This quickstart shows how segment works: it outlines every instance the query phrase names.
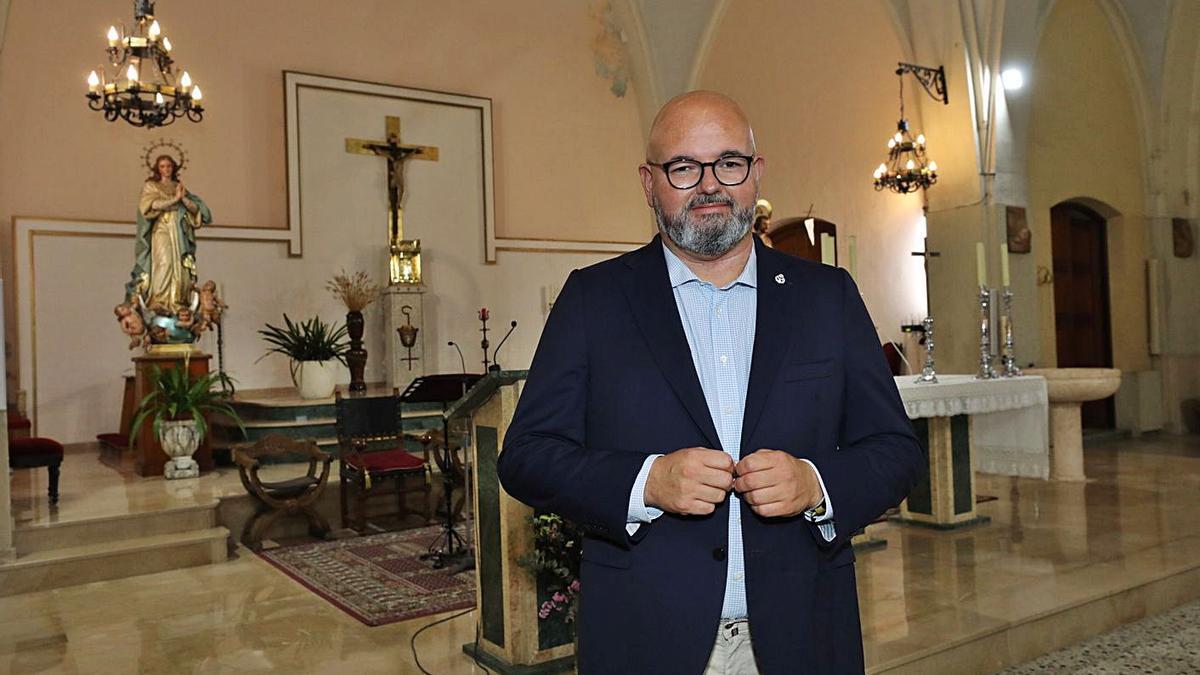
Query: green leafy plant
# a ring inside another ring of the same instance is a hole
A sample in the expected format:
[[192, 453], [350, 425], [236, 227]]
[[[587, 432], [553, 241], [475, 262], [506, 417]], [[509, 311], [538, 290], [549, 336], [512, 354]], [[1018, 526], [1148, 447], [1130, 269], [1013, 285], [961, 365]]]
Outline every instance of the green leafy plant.
[[207, 432], [206, 413], [220, 414], [230, 418], [244, 433], [244, 426], [240, 418], [231, 406], [227, 395], [220, 388], [221, 383], [232, 384], [232, 379], [222, 372], [212, 372], [194, 377], [189, 373], [186, 359], [181, 367], [162, 369], [156, 366], [152, 369], [150, 377], [150, 391], [139, 404], [130, 431], [131, 444], [135, 444], [141, 427], [147, 420], [151, 420], [154, 433], [158, 436], [162, 422], [193, 419], [202, 439]]
[[266, 324], [266, 329], [257, 331], [265, 341], [272, 346], [259, 360], [273, 353], [283, 354], [291, 359], [290, 367], [293, 380], [295, 380], [298, 363], [304, 361], [326, 361], [335, 359], [345, 365], [348, 348], [347, 331], [345, 325], [327, 324], [316, 317], [300, 322], [294, 322], [284, 313], [284, 328]]
[[577, 618], [582, 548], [582, 532], [571, 522], [552, 512], [529, 517], [534, 531], [534, 552], [518, 559], [518, 565], [537, 575], [546, 575], [549, 597], [539, 605], [539, 619], [546, 620], [560, 612], [567, 623], [573, 623]]

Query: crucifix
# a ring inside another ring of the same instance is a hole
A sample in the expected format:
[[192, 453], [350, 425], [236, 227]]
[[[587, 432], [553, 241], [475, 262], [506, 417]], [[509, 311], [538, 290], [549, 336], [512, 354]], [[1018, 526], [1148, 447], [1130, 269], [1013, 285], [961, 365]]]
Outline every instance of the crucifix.
[[345, 152], [383, 157], [387, 162], [389, 214], [389, 280], [392, 285], [401, 284], [415, 285], [421, 282], [420, 263], [420, 240], [404, 240], [403, 233], [404, 162], [412, 159], [438, 161], [438, 148], [432, 146], [406, 145], [401, 142], [400, 117], [385, 116], [386, 139], [382, 141], [349, 138], [345, 139]]
[[928, 237], [924, 237], [924, 250], [911, 252], [912, 257], [923, 257], [926, 287], [927, 314], [931, 315], [932, 311], [930, 299], [929, 282], [929, 262], [930, 258], [940, 257], [940, 252], [929, 251]]
[[933, 323], [929, 284], [929, 258], [940, 257], [940, 252], [931, 251], [928, 242], [928, 237], [925, 236], [923, 250], [911, 252], [911, 256], [918, 256], [923, 258], [926, 286], [927, 313], [922, 322], [926, 355], [922, 373], [917, 379], [916, 383], [932, 384], [938, 382], [936, 375], [934, 358]]

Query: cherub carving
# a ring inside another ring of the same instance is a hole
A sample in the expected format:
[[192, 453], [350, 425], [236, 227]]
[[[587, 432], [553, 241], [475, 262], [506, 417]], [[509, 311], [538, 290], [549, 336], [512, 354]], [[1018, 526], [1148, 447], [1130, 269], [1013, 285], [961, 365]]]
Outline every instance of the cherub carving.
[[148, 337], [145, 324], [139, 312], [130, 303], [123, 303], [114, 307], [114, 313], [120, 325], [122, 331], [131, 338], [130, 349], [143, 345]]

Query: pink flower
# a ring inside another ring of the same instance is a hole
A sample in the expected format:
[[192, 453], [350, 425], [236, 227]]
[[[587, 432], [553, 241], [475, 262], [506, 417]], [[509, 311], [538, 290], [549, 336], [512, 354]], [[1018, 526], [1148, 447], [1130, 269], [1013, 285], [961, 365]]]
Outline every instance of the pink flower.
[[556, 603], [561, 603], [565, 601], [566, 597], [560, 592], [556, 592], [552, 597], [553, 601]]
[[580, 580], [575, 578], [568, 587], [569, 590], [573, 592], [578, 592], [580, 589]]

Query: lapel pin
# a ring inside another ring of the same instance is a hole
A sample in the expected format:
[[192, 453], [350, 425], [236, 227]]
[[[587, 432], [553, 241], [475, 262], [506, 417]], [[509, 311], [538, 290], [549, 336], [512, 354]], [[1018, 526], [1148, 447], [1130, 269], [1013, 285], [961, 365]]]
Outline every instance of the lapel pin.
[[782, 274], [777, 274], [774, 278], [777, 284], [784, 284], [786, 280], [784, 275]]

